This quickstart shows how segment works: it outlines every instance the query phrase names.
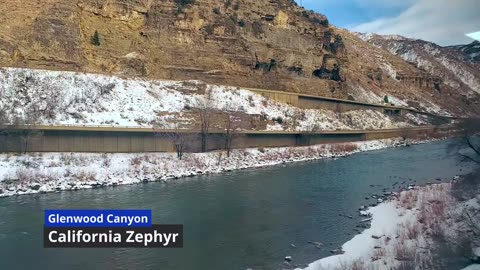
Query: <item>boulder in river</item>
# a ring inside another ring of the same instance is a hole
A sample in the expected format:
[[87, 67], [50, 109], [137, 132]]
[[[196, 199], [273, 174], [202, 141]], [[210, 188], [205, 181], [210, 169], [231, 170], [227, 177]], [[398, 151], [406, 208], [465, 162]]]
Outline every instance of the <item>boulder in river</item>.
[[473, 264], [475, 265], [471, 265], [467, 267], [462, 269], [463, 270], [480, 270], [480, 264]]
[[38, 191], [40, 189], [41, 185], [38, 183], [34, 183], [31, 185], [31, 189], [35, 191]]
[[319, 242], [315, 242], [309, 241], [308, 243], [313, 245], [317, 248], [320, 249], [323, 245], [323, 243]]
[[473, 248], [472, 251], [473, 256], [472, 257], [472, 261], [475, 263], [480, 263], [480, 247], [475, 247], [477, 248]]

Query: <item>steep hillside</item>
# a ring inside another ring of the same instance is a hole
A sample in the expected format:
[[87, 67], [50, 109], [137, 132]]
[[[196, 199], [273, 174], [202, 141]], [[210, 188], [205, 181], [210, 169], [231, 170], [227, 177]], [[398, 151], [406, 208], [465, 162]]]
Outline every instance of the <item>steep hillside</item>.
[[[466, 60], [464, 54], [457, 50], [446, 47], [442, 47], [432, 43], [421, 40], [415, 40], [406, 38], [399, 36], [383, 36], [370, 34], [364, 35], [360, 34], [360, 37], [379, 48], [382, 48], [400, 57], [413, 65], [417, 68], [429, 73], [441, 80], [442, 84], [435, 85], [436, 93], [433, 93], [432, 99], [437, 99], [437, 104], [441, 105], [448, 106], [447, 102], [456, 101], [455, 106], [461, 107], [471, 112], [478, 112], [479, 105], [480, 81], [480, 64]], [[404, 74], [398, 74], [397, 78], [401, 80]]]
[[[5, 66], [99, 73], [118, 76], [181, 80], [201, 80], [208, 83], [281, 90], [340, 98], [383, 103], [387, 96], [388, 101], [398, 105], [406, 105], [436, 113], [462, 115], [469, 114], [479, 109], [463, 105], [464, 94], [448, 90], [438, 94], [436, 88], [448, 88], [440, 77], [425, 72], [407, 63], [402, 59], [371, 45], [352, 34], [329, 25], [326, 17], [303, 9], [290, 0], [224, 0], [40, 0], [34, 1], [4, 0], [0, 6], [0, 18], [3, 23], [0, 29], [0, 65]], [[469, 95], [468, 99], [475, 98], [479, 95]]]
[[480, 62], [480, 41], [475, 41], [471, 43], [466, 45], [449, 46], [451, 47], [448, 47], [459, 51], [465, 54], [467, 60], [468, 60], [476, 62]]
[[325, 110], [301, 109], [272, 101], [258, 94], [239, 88], [209, 85], [196, 81], [155, 81], [135, 79], [122, 79], [118, 77], [57, 71], [48, 71], [6, 68], [0, 70], [0, 112], [5, 112], [8, 117], [7, 122], [25, 124], [24, 120], [40, 124], [69, 125], [140, 127], [171, 129], [199, 129], [200, 121], [199, 116], [205, 108], [211, 113], [211, 130], [224, 130], [226, 118], [234, 120], [233, 128], [244, 130], [271, 130], [308, 131], [394, 128], [428, 124], [428, 118], [408, 114], [403, 117], [388, 116], [378, 111], [360, 110], [341, 113]]

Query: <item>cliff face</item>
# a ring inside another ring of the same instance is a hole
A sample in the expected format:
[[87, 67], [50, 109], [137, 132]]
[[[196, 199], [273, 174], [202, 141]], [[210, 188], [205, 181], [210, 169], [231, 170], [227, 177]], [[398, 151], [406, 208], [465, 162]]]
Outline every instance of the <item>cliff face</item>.
[[[190, 1], [168, 0], [119, 0], [107, 1], [97, 0], [29, 1], [8, 0], [1, 7], [0, 15], [11, 27], [0, 30], [1, 64], [8, 65], [108, 73], [171, 79], [195, 79], [257, 87], [283, 88], [292, 87], [286, 78], [312, 74], [316, 69], [318, 75], [324, 78], [340, 77], [334, 70], [344, 52], [341, 42], [328, 27], [324, 16], [307, 12], [297, 7], [290, 0], [274, 1], [240, 0], [236, 1], [197, 1], [193, 4], [184, 4]], [[96, 46], [90, 41], [96, 30], [99, 34], [100, 45]]]
[[[410, 105], [422, 109], [427, 108], [439, 111], [436, 104], [443, 99], [447, 111], [459, 114], [465, 114], [469, 109], [458, 106], [457, 97], [432, 98], [437, 88], [444, 85], [442, 80], [407, 63], [402, 59], [372, 45], [346, 31], [329, 26], [326, 16], [306, 11], [291, 0], [195, 0], [40, 0], [34, 1], [4, 0], [0, 6], [0, 19], [4, 27], [0, 28], [0, 65], [6, 66], [78, 71], [162, 79], [197, 79], [212, 83], [282, 90], [381, 103], [387, 95], [399, 105]], [[92, 40], [97, 31], [99, 40]]]
[[471, 43], [466, 45], [449, 46], [449, 48], [456, 50], [462, 53], [467, 61], [478, 62], [480, 62], [480, 41], [475, 41]]
[[398, 56], [426, 74], [429, 74], [430, 79], [426, 80], [427, 76], [420, 78], [398, 74], [397, 78], [402, 81], [431, 85], [436, 90], [438, 99], [436, 103], [444, 107], [453, 106], [447, 103], [454, 102], [454, 106], [463, 108], [470, 112], [474, 111], [478, 111], [480, 99], [479, 100], [480, 88], [480, 65], [473, 61], [466, 59], [466, 55], [460, 50], [449, 47], [442, 47], [430, 42], [410, 39], [398, 36], [362, 35], [362, 38], [375, 46], [386, 50]]

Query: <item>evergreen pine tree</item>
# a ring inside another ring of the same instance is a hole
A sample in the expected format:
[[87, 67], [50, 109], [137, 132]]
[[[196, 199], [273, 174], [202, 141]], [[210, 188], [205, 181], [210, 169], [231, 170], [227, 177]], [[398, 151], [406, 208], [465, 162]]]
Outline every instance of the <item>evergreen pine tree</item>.
[[95, 31], [95, 32], [91, 39], [91, 43], [95, 46], [100, 46], [100, 39], [98, 31]]

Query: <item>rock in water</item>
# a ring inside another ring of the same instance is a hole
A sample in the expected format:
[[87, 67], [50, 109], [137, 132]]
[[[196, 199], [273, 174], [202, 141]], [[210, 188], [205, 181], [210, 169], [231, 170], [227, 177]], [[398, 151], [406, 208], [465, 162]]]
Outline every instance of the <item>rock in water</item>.
[[462, 269], [463, 270], [480, 270], [480, 264], [473, 264], [475, 265], [471, 265], [467, 267]]
[[473, 248], [472, 251], [473, 254], [472, 261], [476, 263], [480, 263], [480, 247], [475, 247], [477, 248]]

